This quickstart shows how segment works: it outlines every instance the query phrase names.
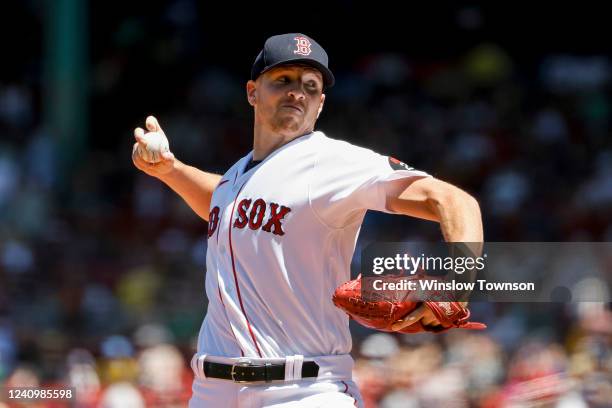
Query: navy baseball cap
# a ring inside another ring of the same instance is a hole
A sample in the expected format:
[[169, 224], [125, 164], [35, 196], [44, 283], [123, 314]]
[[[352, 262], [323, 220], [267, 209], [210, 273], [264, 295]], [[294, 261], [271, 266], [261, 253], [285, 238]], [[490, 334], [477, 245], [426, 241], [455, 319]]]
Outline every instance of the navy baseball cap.
[[263, 73], [277, 66], [291, 64], [303, 64], [311, 66], [321, 72], [323, 77], [325, 87], [332, 87], [336, 81], [328, 66], [328, 56], [324, 49], [315, 41], [311, 38], [301, 33], [290, 33], [269, 37], [266, 41], [262, 50], [256, 58], [251, 71], [251, 79], [254, 80]]

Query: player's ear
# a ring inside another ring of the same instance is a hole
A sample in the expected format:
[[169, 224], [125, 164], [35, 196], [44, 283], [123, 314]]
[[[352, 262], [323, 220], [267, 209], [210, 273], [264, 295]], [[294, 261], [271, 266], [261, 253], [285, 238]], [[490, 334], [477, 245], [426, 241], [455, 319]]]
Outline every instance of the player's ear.
[[256, 82], [252, 80], [249, 80], [246, 85], [246, 87], [247, 99], [250, 105], [253, 106], [255, 105], [256, 97]]
[[317, 115], [317, 120], [323, 108], [325, 99], [325, 94], [322, 94], [321, 97], [320, 106], [319, 104]]

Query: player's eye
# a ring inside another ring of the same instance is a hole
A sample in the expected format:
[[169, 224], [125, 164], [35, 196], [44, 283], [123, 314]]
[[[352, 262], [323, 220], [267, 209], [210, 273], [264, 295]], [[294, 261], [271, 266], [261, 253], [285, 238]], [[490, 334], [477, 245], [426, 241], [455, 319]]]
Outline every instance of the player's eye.
[[278, 78], [277, 81], [281, 83], [285, 83], [289, 82], [289, 80], [287, 76], [282, 76]]
[[313, 92], [317, 92], [319, 89], [319, 87], [317, 83], [313, 82], [309, 82], [305, 84], [307, 85], [306, 86], [307, 90]]

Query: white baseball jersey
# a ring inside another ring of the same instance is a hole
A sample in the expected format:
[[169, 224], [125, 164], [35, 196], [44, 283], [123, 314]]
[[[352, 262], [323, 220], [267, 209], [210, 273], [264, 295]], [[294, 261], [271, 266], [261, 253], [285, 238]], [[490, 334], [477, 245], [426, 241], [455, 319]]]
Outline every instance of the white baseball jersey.
[[350, 353], [351, 341], [347, 315], [333, 305], [331, 298], [336, 287], [350, 279], [350, 265], [363, 217], [368, 209], [385, 211], [385, 183], [395, 179], [427, 175], [391, 158], [345, 142], [329, 138], [317, 131], [297, 138], [273, 152], [258, 165], [245, 172], [245, 168], [252, 157], [252, 152], [233, 165], [222, 178], [212, 196], [208, 236], [206, 291], [210, 303], [199, 335], [198, 352], [210, 355], [233, 357], [283, 357], [289, 355], [319, 356]]

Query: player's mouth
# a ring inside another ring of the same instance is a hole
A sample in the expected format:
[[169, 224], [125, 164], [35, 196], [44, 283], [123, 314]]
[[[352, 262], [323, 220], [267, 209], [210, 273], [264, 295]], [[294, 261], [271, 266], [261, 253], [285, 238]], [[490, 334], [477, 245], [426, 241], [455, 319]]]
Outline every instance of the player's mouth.
[[296, 105], [288, 104], [285, 104], [281, 105], [281, 108], [289, 109], [290, 110], [294, 110], [300, 113], [303, 113], [303, 109], [300, 107]]

